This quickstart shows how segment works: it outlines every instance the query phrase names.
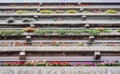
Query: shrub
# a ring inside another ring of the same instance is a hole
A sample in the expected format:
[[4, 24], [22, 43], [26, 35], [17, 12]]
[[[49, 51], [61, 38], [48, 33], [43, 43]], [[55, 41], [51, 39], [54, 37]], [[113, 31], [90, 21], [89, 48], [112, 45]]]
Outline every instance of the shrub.
[[38, 30], [34, 32], [38, 35], [50, 34], [54, 32], [51, 30]]
[[114, 14], [119, 12], [115, 10], [110, 9], [105, 11], [107, 13], [113, 13]]
[[8, 18], [7, 21], [7, 23], [11, 23], [15, 22], [15, 19], [13, 18]]
[[46, 66], [48, 64], [46, 62], [42, 61], [41, 62], [39, 61], [34, 64], [37, 66]]
[[35, 64], [36, 63], [32, 61], [28, 61], [23, 64], [26, 66], [34, 66]]
[[63, 35], [67, 33], [67, 31], [65, 30], [59, 30], [55, 32], [59, 35]]
[[77, 34], [81, 34], [82, 32], [82, 30], [69, 30], [69, 33]]
[[36, 30], [34, 28], [29, 27], [22, 29], [26, 32], [34, 32]]
[[26, 11], [22, 10], [17, 10], [16, 13], [19, 14], [26, 13]]
[[64, 13], [64, 11], [62, 10], [56, 10], [55, 13]]
[[108, 33], [112, 31], [109, 29], [105, 29], [101, 32]]
[[51, 14], [53, 12], [50, 10], [41, 10], [40, 13], [43, 14]]
[[77, 13], [79, 11], [75, 10], [66, 10], [66, 13]]
[[52, 41], [51, 44], [53, 46], [59, 46], [59, 45], [56, 41]]
[[97, 28], [95, 29], [101, 32], [105, 29], [102, 28]]
[[38, 30], [34, 32], [38, 35], [40, 35], [51, 34], [56, 33], [61, 36], [61, 35], [65, 35], [69, 33], [75, 34], [76, 36], [76, 34], [80, 35], [82, 33], [86, 33], [92, 35], [96, 35], [102, 32], [108, 33], [112, 30], [106, 29], [100, 30], [96, 29], [98, 30], [94, 29], [93, 30], [89, 29], [84, 29], [82, 30]]
[[4, 36], [11, 35], [17, 36], [22, 34], [24, 32], [21, 30], [0, 30], [0, 35]]
[[44, 35], [45, 33], [45, 31], [38, 30], [34, 32], [38, 35]]
[[98, 30], [91, 30], [87, 29], [82, 31], [85, 33], [87, 33], [91, 35], [96, 35], [100, 33], [100, 31]]
[[120, 32], [120, 30], [116, 31], [119, 32]]
[[33, 22], [34, 20], [35, 19], [25, 18], [24, 17], [23, 22]]
[[120, 63], [118, 62], [104, 62], [102, 63], [98, 63], [97, 66], [120, 66]]

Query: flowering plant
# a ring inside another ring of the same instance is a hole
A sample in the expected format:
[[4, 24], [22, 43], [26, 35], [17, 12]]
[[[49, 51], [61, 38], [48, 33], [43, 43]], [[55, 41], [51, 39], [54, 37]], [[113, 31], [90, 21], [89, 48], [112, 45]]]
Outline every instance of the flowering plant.
[[88, 6], [88, 4], [79, 4], [79, 6]]
[[23, 64], [26, 66], [46, 66], [47, 65], [46, 61], [28, 61]]
[[35, 64], [35, 62], [33, 61], [28, 61], [23, 64], [26, 66], [34, 66]]
[[90, 62], [82, 62], [74, 64], [74, 66], [94, 66], [94, 64]]
[[69, 63], [67, 62], [51, 62], [47, 65], [52, 66], [69, 66]]
[[52, 41], [51, 44], [53, 46], [59, 46], [59, 45], [56, 41]]
[[1, 65], [5, 66], [23, 66], [25, 64], [22, 62], [6, 62]]
[[41, 61], [36, 62], [36, 64], [34, 65], [39, 66], [47, 66], [47, 63], [45, 59], [44, 61], [39, 62]]
[[120, 62], [101, 62], [103, 63], [98, 63], [97, 66], [120, 66]]

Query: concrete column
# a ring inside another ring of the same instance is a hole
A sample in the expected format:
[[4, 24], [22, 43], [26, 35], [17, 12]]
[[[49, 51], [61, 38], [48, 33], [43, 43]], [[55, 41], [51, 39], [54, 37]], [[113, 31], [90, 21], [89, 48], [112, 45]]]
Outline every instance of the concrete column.
[[82, 15], [82, 21], [86, 21], [86, 15]]
[[39, 7], [37, 10], [38, 14], [40, 11]]
[[26, 44], [31, 45], [32, 43], [31, 36], [26, 36]]
[[19, 55], [19, 60], [26, 60], [26, 53], [24, 52], [20, 52]]
[[37, 15], [35, 15], [34, 18], [37, 22], [39, 20]]
[[89, 36], [89, 40], [90, 42], [94, 42], [94, 36]]
[[101, 53], [99, 52], [94, 52], [94, 60], [101, 60]]
[[84, 9], [82, 8], [80, 8], [80, 12], [83, 12]]
[[35, 25], [33, 24], [31, 24], [30, 27], [35, 28]]
[[94, 36], [89, 36], [89, 40], [88, 43], [90, 47], [94, 42]]
[[88, 29], [90, 28], [90, 25], [89, 24], [85, 24], [85, 28]]

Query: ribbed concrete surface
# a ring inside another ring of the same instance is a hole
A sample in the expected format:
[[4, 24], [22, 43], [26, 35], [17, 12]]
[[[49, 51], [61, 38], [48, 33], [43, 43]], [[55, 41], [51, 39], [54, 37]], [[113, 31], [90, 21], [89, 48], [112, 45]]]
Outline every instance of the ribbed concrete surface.
[[104, 2], [102, 3], [107, 2], [111, 2], [115, 3], [120, 2], [120, 0], [0, 0], [0, 3], [11, 3], [9, 2], [18, 3], [22, 3], [27, 2], [28, 3], [37, 2], [48, 3], [55, 2], [59, 3], [66, 2], [93, 2], [91, 3], [98, 2]]
[[[45, 60], [50, 61], [93, 61], [94, 57], [92, 56], [27, 56], [27, 60], [32, 60], [36, 61], [37, 60], [41, 61]], [[120, 61], [120, 56], [101, 56], [101, 60], [104, 61]], [[18, 61], [19, 60], [19, 56], [1, 56], [0, 59], [0, 61]]]
[[120, 46], [100, 46], [102, 47], [98, 46], [8, 46], [4, 47], [0, 47], [0, 51], [114, 51], [119, 52], [120, 50]]
[[1, 67], [0, 70], [0, 74], [120, 74], [120, 67]]

